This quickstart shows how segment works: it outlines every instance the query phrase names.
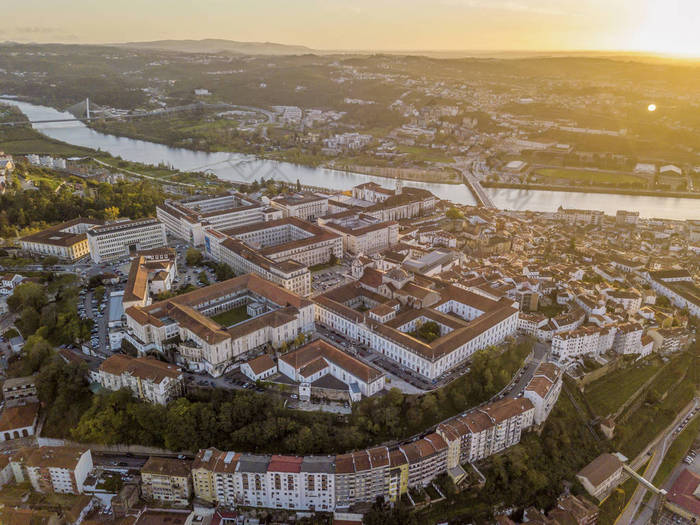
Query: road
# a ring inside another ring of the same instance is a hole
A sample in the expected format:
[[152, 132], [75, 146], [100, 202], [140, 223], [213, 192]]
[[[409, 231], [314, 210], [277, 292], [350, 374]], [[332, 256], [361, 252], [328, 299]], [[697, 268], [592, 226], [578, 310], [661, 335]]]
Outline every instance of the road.
[[[685, 418], [688, 413], [700, 405], [699, 400], [696, 398], [678, 415], [672, 424], [667, 427], [661, 435], [659, 435], [648, 449], [648, 453], [642, 453], [629, 465], [636, 470], [639, 468], [647, 458], [649, 453], [653, 454], [651, 461], [646, 470], [645, 477], [648, 480], [652, 480], [656, 474], [670, 446], [678, 434], [674, 434], [673, 431], [677, 426], [681, 420]], [[620, 524], [641, 523], [648, 523], [644, 521], [635, 521], [634, 518], [637, 513], [647, 491], [644, 487], [638, 484], [632, 497], [623, 511], [615, 522]], [[646, 515], [643, 511], [642, 515]]]

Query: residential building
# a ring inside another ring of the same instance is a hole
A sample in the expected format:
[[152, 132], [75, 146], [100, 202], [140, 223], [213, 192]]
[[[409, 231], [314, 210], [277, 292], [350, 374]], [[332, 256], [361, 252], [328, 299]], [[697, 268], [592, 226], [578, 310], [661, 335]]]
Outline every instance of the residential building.
[[86, 233], [92, 228], [103, 224], [103, 222], [91, 219], [77, 218], [24, 237], [20, 241], [20, 245], [23, 251], [34, 255], [49, 256], [54, 256], [62, 260], [73, 262], [87, 256], [90, 252], [90, 248]]
[[687, 308], [691, 316], [700, 318], [700, 288], [693, 282], [692, 278], [687, 270], [663, 270], [661, 271], [649, 272], [649, 280], [653, 290], [669, 299], [673, 304], [679, 308]]
[[156, 208], [156, 216], [165, 226], [167, 233], [175, 237], [182, 239], [195, 246], [201, 246], [204, 242], [204, 227], [210, 227], [217, 229], [228, 229], [260, 222], [264, 220], [263, 212], [265, 205], [245, 195], [238, 193], [233, 193], [224, 196], [188, 199], [179, 201], [167, 200]]
[[634, 212], [622, 210], [618, 210], [616, 214], [616, 224], [620, 226], [635, 226], [638, 222], [640, 213], [637, 211]]
[[40, 404], [37, 402], [25, 403], [5, 407], [0, 415], [0, 442], [8, 441], [34, 435], [38, 419]]
[[30, 482], [35, 491], [43, 493], [58, 492], [56, 493], [83, 494], [85, 480], [93, 468], [92, 456], [90, 449], [69, 447], [47, 447], [24, 448], [15, 453], [10, 459], [16, 483]]
[[32, 376], [19, 377], [6, 379], [2, 386], [3, 399], [9, 404], [16, 401], [22, 402], [31, 399], [37, 400], [36, 375], [30, 375]]
[[170, 401], [184, 394], [184, 377], [182, 372], [177, 366], [154, 359], [145, 357], [135, 358], [122, 354], [114, 354], [101, 363], [96, 373], [92, 373], [94, 378], [101, 386], [110, 390], [129, 389], [136, 398], [149, 403], [165, 405]]
[[563, 370], [557, 366], [551, 363], [541, 363], [537, 368], [532, 378], [524, 390], [523, 396], [531, 401], [534, 407], [534, 423], [540, 425], [545, 422], [558, 399], [562, 386]]
[[149, 250], [166, 246], [165, 226], [159, 220], [151, 218], [132, 220], [125, 219], [102, 226], [93, 227], [86, 233], [92, 261], [98, 264], [131, 255], [137, 252]]
[[180, 506], [187, 506], [192, 495], [191, 468], [191, 461], [172, 458], [151, 456], [141, 469], [141, 489], [143, 497], [148, 500]]
[[648, 330], [647, 334], [654, 341], [653, 346], [653, 350], [663, 355], [674, 353], [687, 348], [691, 341], [692, 335], [687, 329], [680, 327], [672, 328], [656, 328]]
[[640, 353], [642, 348], [642, 343], [643, 327], [637, 323], [630, 322], [618, 326], [615, 336], [613, 348], [617, 353], [625, 355], [630, 354]]
[[556, 220], [561, 221], [568, 225], [573, 226], [600, 225], [604, 216], [604, 212], [593, 210], [567, 209], [560, 206], [555, 215]]

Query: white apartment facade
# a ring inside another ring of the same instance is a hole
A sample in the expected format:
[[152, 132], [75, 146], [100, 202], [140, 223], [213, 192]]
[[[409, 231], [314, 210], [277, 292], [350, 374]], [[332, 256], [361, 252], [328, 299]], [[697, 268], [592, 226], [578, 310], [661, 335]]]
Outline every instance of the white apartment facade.
[[41, 493], [48, 493], [52, 492], [78, 495], [83, 493], [85, 480], [93, 468], [91, 450], [68, 447], [38, 447], [22, 449], [9, 459], [17, 483], [30, 482], [34, 490]]
[[184, 394], [184, 377], [181, 370], [177, 367], [154, 359], [144, 358], [135, 358], [122, 354], [114, 354], [104, 361], [93, 375], [94, 379], [104, 388], [115, 391], [124, 388], [128, 388], [134, 396], [143, 401], [155, 404], [165, 405], [172, 400]]
[[286, 195], [277, 197], [271, 200], [270, 204], [273, 208], [278, 209], [282, 212], [284, 218], [296, 218], [307, 221], [313, 221], [328, 214], [328, 198], [309, 192], [300, 192], [290, 195]]
[[237, 193], [211, 198], [199, 198], [180, 201], [166, 201], [155, 209], [157, 217], [164, 224], [168, 234], [186, 241], [195, 246], [201, 246], [204, 242], [204, 230], [208, 227], [216, 229], [229, 229], [264, 221], [264, 205], [250, 197]]
[[98, 264], [127, 256], [131, 253], [159, 248], [167, 245], [165, 227], [159, 220], [151, 218], [130, 221], [126, 220], [102, 226], [94, 227], [87, 232], [87, 236], [91, 259]]

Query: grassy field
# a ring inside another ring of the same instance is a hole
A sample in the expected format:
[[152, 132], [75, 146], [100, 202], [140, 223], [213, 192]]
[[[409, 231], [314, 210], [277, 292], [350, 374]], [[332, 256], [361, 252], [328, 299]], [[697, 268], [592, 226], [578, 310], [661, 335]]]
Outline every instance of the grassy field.
[[611, 372], [587, 386], [585, 390], [585, 396], [594, 412], [600, 416], [606, 416], [618, 410], [630, 396], [662, 367], [659, 361], [628, 367]]
[[[0, 149], [9, 154], [18, 155], [33, 153], [42, 154], [65, 155], [88, 155], [92, 150], [71, 145], [45, 137], [28, 125], [19, 126], [0, 126]], [[0, 122], [6, 122], [27, 121], [26, 117], [16, 108], [2, 104], [0, 104]]]
[[616, 441], [620, 451], [629, 458], [634, 458], [662, 431], [670, 424], [681, 411], [693, 398], [695, 391], [694, 384], [687, 378], [677, 387], [671, 390], [662, 402], [654, 404], [644, 404], [627, 418], [625, 423], [617, 427], [618, 437]]
[[223, 313], [210, 317], [213, 321], [225, 327], [227, 327], [243, 321], [251, 317], [247, 313], [247, 309], [246, 304]]
[[560, 179], [565, 179], [572, 182], [576, 182], [593, 185], [598, 184], [637, 184], [641, 187], [646, 187], [647, 183], [646, 179], [631, 174], [611, 173], [577, 169], [555, 168], [539, 168], [534, 173], [540, 180], [542, 178], [551, 180]]
[[685, 456], [696, 438], [697, 438], [700, 431], [700, 418], [696, 418], [688, 424], [688, 425], [676, 438], [669, 449], [653, 480], [653, 484], [658, 487], [661, 487], [676, 466]]

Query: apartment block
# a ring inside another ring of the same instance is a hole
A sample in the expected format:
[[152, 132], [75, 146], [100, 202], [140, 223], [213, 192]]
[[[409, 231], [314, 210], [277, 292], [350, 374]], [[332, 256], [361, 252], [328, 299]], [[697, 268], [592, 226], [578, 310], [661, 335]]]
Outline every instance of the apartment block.
[[134, 397], [149, 403], [165, 405], [170, 401], [184, 394], [184, 377], [182, 372], [177, 366], [154, 359], [145, 357], [135, 358], [122, 354], [114, 354], [101, 363], [97, 371], [93, 376], [96, 381], [105, 388], [114, 391], [124, 388], [128, 388]]
[[19, 449], [10, 459], [16, 483], [30, 482], [35, 491], [43, 493], [58, 492], [56, 493], [83, 494], [85, 480], [93, 468], [92, 456], [89, 449], [66, 447], [39, 447]]
[[141, 488], [143, 497], [148, 500], [166, 503], [179, 506], [187, 506], [192, 495], [191, 470], [191, 462], [179, 459], [159, 457], [150, 457], [141, 469]]
[[140, 251], [144, 251], [162, 247], [166, 245], [165, 227], [159, 220], [151, 218], [133, 220], [121, 220], [117, 222], [92, 228], [87, 233], [90, 255], [93, 262], [98, 264], [103, 262], [121, 258]]

